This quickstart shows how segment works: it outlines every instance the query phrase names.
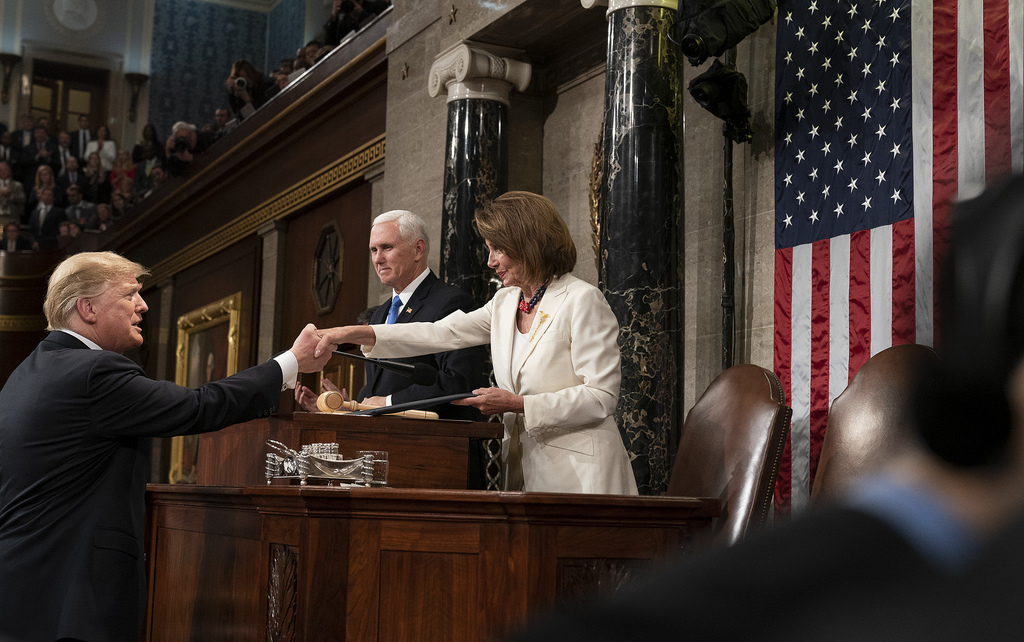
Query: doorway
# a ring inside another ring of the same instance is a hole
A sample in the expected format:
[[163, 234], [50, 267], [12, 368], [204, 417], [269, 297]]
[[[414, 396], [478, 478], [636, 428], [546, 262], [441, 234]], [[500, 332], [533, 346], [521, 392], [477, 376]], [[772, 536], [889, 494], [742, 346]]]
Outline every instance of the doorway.
[[78, 129], [78, 116], [87, 115], [93, 124], [106, 122], [107, 92], [110, 70], [93, 68], [36, 59], [33, 63], [33, 74], [29, 113], [36, 120], [41, 117], [48, 117], [53, 133], [63, 131], [74, 131]]

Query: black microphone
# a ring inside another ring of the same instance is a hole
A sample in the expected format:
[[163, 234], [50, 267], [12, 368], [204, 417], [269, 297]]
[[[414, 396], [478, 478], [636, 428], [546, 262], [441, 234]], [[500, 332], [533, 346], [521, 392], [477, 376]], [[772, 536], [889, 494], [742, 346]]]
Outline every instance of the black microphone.
[[384, 369], [410, 378], [413, 384], [432, 386], [437, 380], [437, 369], [425, 363], [420, 362], [409, 364], [393, 361], [388, 361], [366, 357], [361, 355], [335, 350], [333, 354], [373, 363]]

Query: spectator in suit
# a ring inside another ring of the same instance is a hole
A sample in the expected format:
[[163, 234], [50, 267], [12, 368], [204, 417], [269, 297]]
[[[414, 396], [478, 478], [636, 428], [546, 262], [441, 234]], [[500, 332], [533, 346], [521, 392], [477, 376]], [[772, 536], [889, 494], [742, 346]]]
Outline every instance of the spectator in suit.
[[57, 138], [58, 142], [56, 148], [54, 168], [56, 170], [58, 179], [66, 173], [67, 169], [68, 160], [74, 157], [71, 147], [71, 135], [67, 132], [58, 132]]
[[0, 220], [4, 223], [11, 221], [20, 223], [23, 219], [26, 200], [26, 196], [23, 185], [18, 181], [14, 180], [10, 164], [0, 160]]
[[110, 205], [106, 203], [100, 203], [96, 205], [96, 214], [94, 218], [86, 222], [82, 229], [86, 231], [99, 232], [104, 232], [115, 224], [111, 214]]
[[153, 170], [161, 165], [161, 161], [157, 155], [159, 148], [154, 144], [150, 142], [145, 142], [142, 147], [142, 153], [141, 160], [135, 165], [134, 174], [134, 180], [136, 188], [140, 193], [148, 191], [152, 186], [152, 174]]
[[56, 172], [59, 167], [59, 161], [56, 147], [49, 138], [44, 125], [36, 125], [33, 131], [33, 140], [23, 151], [22, 158], [26, 171], [34, 174], [40, 166], [48, 166]]
[[94, 139], [90, 129], [90, 119], [88, 115], [83, 114], [78, 116], [78, 121], [79, 129], [71, 134], [71, 147], [72, 155], [81, 160], [87, 157], [86, 149], [89, 143]]
[[68, 189], [66, 193], [68, 204], [65, 210], [65, 214], [68, 220], [74, 222], [82, 229], [87, 229], [90, 224], [97, 216], [97, 205], [83, 200], [83, 195], [81, 187], [76, 184], [72, 184]]
[[[193, 390], [148, 378], [142, 368], [122, 354], [143, 344], [142, 318], [149, 308], [139, 293], [147, 269], [112, 252], [84, 252], [65, 259], [50, 276], [44, 309], [51, 332], [15, 371], [0, 391], [0, 427], [4, 442], [0, 454], [0, 638], [7, 640], [137, 640], [146, 606], [143, 518], [150, 438], [203, 433], [274, 412], [282, 391], [294, 386], [298, 372], [317, 372], [329, 358], [312, 356], [317, 342], [314, 325], [307, 325], [289, 349], [269, 361]], [[39, 402], [40, 391], [58, 391], [44, 403]]]
[[215, 110], [213, 129], [213, 138], [218, 139], [230, 131], [229, 123], [231, 118], [231, 115], [228, 109], [221, 107]]
[[68, 156], [66, 171], [58, 176], [56, 180], [56, 184], [59, 190], [66, 196], [69, 186], [76, 185], [84, 189], [87, 179], [83, 171], [80, 169], [78, 160], [73, 156]]
[[35, 121], [31, 115], [25, 114], [20, 117], [21, 127], [13, 132], [13, 143], [20, 155], [33, 143], [35, 139], [34, 135]]
[[150, 180], [149, 187], [140, 194], [140, 200], [147, 198], [156, 190], [166, 182], [167, 175], [163, 167], [158, 165], [153, 168], [150, 175]]
[[117, 151], [116, 143], [109, 136], [109, 130], [106, 125], [101, 125], [96, 129], [96, 138], [88, 143], [85, 153], [87, 157], [94, 152], [99, 155], [102, 168], [106, 172], [110, 172], [116, 159]]
[[0, 160], [10, 164], [13, 172], [19, 160], [19, 150], [14, 146], [13, 139], [13, 134], [10, 132], [5, 132], [0, 135]]
[[27, 251], [32, 249], [32, 241], [28, 236], [22, 235], [18, 224], [12, 221], [7, 223], [4, 227], [4, 238], [2, 246], [4, 250], [9, 252], [20, 251]]
[[363, 27], [390, 5], [390, 1], [382, 0], [333, 0], [332, 10], [327, 22], [324, 26], [325, 42], [329, 46], [337, 46], [346, 35]]
[[229, 105], [235, 117], [240, 121], [249, 116], [271, 98], [278, 93], [279, 89], [275, 81], [271, 78], [266, 77], [246, 59], [240, 59], [233, 64], [230, 75], [225, 82], [228, 93], [228, 99]]
[[52, 187], [41, 188], [39, 195], [39, 203], [33, 211], [29, 222], [30, 230], [35, 241], [40, 244], [44, 244], [48, 241], [54, 241], [58, 235], [60, 223], [66, 220], [65, 210], [54, 204], [54, 191]]

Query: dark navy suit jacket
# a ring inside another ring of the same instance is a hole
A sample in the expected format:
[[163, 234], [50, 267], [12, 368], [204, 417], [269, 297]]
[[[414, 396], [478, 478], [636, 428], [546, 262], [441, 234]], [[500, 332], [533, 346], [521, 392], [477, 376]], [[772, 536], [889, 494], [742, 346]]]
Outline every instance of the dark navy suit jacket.
[[194, 390], [148, 378], [137, 364], [115, 352], [91, 350], [71, 335], [53, 331], [12, 374], [0, 392], [0, 640], [53, 640], [66, 637], [87, 640], [136, 640], [146, 604], [143, 549], [144, 492], [149, 470], [149, 439], [210, 431], [270, 413], [281, 396], [282, 374], [279, 364], [272, 361]]
[[[413, 385], [408, 377], [387, 371], [368, 363], [365, 368], [367, 382], [358, 395], [359, 401], [372, 396], [392, 396], [392, 404], [468, 392], [486, 385], [486, 347], [480, 346], [459, 350], [394, 360], [405, 363], [425, 363], [437, 369], [438, 373], [437, 381], [431, 386]], [[436, 321], [457, 310], [469, 312], [480, 307], [468, 294], [442, 281], [430, 272], [414, 292], [397, 317], [396, 323]], [[483, 418], [473, 407], [446, 405], [430, 408], [444, 418], [478, 420]], [[371, 318], [370, 324], [385, 324], [391, 302], [386, 302], [378, 307]]]

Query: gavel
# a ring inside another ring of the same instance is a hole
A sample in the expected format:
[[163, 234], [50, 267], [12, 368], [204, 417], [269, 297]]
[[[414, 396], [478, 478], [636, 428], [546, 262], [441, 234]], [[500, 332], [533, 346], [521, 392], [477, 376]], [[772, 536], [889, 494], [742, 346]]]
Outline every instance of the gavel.
[[[318, 410], [325, 413], [348, 412], [363, 410], [377, 409], [379, 406], [368, 405], [353, 401], [346, 401], [339, 392], [329, 391], [319, 395], [316, 403]], [[409, 418], [430, 419], [438, 419], [439, 415], [435, 412], [420, 410], [407, 410], [394, 413], [386, 413], [391, 415]]]

